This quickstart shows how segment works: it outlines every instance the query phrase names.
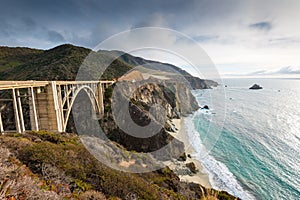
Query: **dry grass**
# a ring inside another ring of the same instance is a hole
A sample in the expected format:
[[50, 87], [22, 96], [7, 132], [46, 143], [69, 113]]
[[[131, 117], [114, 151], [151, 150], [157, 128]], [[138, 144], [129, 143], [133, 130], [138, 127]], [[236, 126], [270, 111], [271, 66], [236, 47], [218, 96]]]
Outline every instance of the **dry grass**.
[[44, 191], [40, 189], [39, 184], [39, 180], [32, 174], [28, 168], [13, 158], [8, 150], [4, 148], [0, 148], [0, 160], [1, 158], [0, 167], [0, 199], [43, 199], [47, 200], [47, 199], [51, 200], [62, 199], [59, 195], [52, 191]]

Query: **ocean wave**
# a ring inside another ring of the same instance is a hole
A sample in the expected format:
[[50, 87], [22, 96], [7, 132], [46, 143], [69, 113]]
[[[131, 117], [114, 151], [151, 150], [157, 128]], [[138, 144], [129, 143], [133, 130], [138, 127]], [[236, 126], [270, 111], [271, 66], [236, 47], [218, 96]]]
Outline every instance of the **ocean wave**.
[[229, 193], [242, 199], [248, 199], [250, 200], [255, 198], [251, 193], [242, 188], [242, 187], [238, 182], [234, 176], [228, 169], [224, 164], [218, 161], [212, 156], [209, 153], [201, 141], [200, 136], [198, 132], [195, 128], [193, 121], [194, 121], [194, 114], [184, 119], [191, 145], [195, 148], [196, 152], [193, 156], [197, 159], [202, 163], [204, 172], [208, 174], [210, 183], [211, 183], [212, 187], [218, 190], [223, 190]]

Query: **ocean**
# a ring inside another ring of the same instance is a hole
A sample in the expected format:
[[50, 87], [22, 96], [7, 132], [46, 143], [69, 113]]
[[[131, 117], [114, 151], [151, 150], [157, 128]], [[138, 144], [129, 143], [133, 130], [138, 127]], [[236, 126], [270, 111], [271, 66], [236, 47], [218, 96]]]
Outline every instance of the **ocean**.
[[[300, 79], [223, 79], [223, 84], [211, 90], [196, 90], [192, 92], [201, 106], [208, 105], [210, 110], [199, 110], [185, 120], [190, 140], [197, 152], [194, 156], [202, 162], [205, 171], [208, 175], [213, 188], [226, 191], [243, 199], [261, 199], [265, 200], [270, 199], [275, 200], [284, 199], [293, 200], [300, 199]], [[261, 90], [248, 90], [255, 82], [264, 88]]]

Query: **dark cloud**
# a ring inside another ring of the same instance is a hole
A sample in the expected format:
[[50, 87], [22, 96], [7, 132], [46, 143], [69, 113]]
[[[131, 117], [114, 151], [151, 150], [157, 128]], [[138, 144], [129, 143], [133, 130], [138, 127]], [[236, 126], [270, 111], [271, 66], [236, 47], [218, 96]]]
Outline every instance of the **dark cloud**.
[[257, 10], [250, 11], [244, 21], [243, 17], [246, 16], [243, 10], [249, 10], [249, 1], [243, 1], [229, 0], [225, 1], [219, 0], [193, 0], [189, 1], [181, 0], [167, 0], [163, 1], [159, 0], [144, 1], [138, 0], [59, 0], [28, 0], [24, 1], [16, 0], [0, 0], [0, 45], [15, 41], [9, 45], [16, 46], [21, 46], [28, 45], [21, 42], [28, 41], [33, 38], [37, 44], [41, 43], [37, 48], [50, 48], [58, 42], [66, 41], [73, 44], [93, 48], [100, 42], [109, 37], [120, 32], [133, 28], [151, 26], [171, 28], [193, 37], [197, 42], [213, 42], [221, 44], [230, 44], [239, 39], [235, 26], [241, 23], [245, 32], [247, 31], [251, 32], [248, 28], [259, 30], [270, 30], [272, 26], [271, 22], [261, 20], [248, 26], [250, 15], [254, 15], [256, 20], [260, 18], [256, 16]]
[[21, 23], [20, 23], [22, 27], [23, 30], [27, 31], [31, 31], [36, 29], [37, 25], [35, 21], [30, 17], [26, 17], [21, 19]]
[[4, 21], [3, 20], [0, 24], [0, 37], [9, 37], [9, 31], [10, 27], [9, 24], [8, 24]]
[[[13, 26], [1, 31], [0, 35], [9, 34], [9, 38], [14, 38], [22, 41], [22, 37], [37, 35], [41, 38], [55, 42], [63, 39], [57, 34], [48, 31], [53, 30], [63, 35], [65, 40], [71, 43], [92, 48], [102, 40], [116, 33], [133, 28], [149, 26], [156, 26], [172, 28], [180, 31], [184, 27], [194, 23], [200, 26], [203, 24], [216, 22], [224, 16], [228, 16], [231, 10], [236, 8], [236, 4], [223, 3], [223, 1], [218, 2], [218, 6], [216, 6], [216, 1], [198, 0], [199, 1], [169, 0], [164, 1], [158, 0], [147, 1], [133, 0], [126, 0], [122, 1], [116, 0], [112, 0], [108, 1], [104, 0], [45, 0], [41, 1], [37, 0], [29, 0], [25, 1], [13, 0], [0, 0], [1, 5], [0, 10], [0, 19], [8, 24]], [[0, 38], [0, 46], [6, 39]], [[50, 44], [43, 48], [48, 48], [54, 44]], [[20, 42], [12, 45], [22, 45]]]
[[132, 28], [150, 27], [153, 27], [166, 25], [165, 19], [164, 19], [163, 15], [156, 13], [148, 17], [142, 19], [135, 24], [134, 24]]
[[65, 38], [59, 33], [55, 31], [48, 31], [48, 37], [49, 41], [54, 42], [61, 42], [65, 41]]
[[250, 24], [249, 27], [253, 29], [268, 31], [272, 29], [272, 24], [271, 22], [263, 21], [265, 22], [261, 22]]

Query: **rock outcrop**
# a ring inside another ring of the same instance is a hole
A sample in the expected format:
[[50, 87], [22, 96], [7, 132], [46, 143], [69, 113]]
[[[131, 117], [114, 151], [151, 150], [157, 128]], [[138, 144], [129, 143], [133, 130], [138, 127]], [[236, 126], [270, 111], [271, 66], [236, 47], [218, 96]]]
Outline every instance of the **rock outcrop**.
[[140, 73], [140, 72], [136, 70], [132, 70], [131, 72], [127, 73], [119, 78], [118, 77], [118, 81], [131, 81], [133, 82], [138, 81], [142, 81], [144, 79], [142, 73]]
[[209, 110], [209, 109], [208, 105], [205, 105], [200, 109], [204, 109]]
[[264, 89], [260, 86], [261, 85], [255, 84], [248, 89], [251, 89], [256, 90], [260, 89]]
[[188, 164], [187, 162], [186, 167], [189, 168], [192, 173], [197, 173], [198, 171], [194, 163], [192, 162], [189, 163]]

